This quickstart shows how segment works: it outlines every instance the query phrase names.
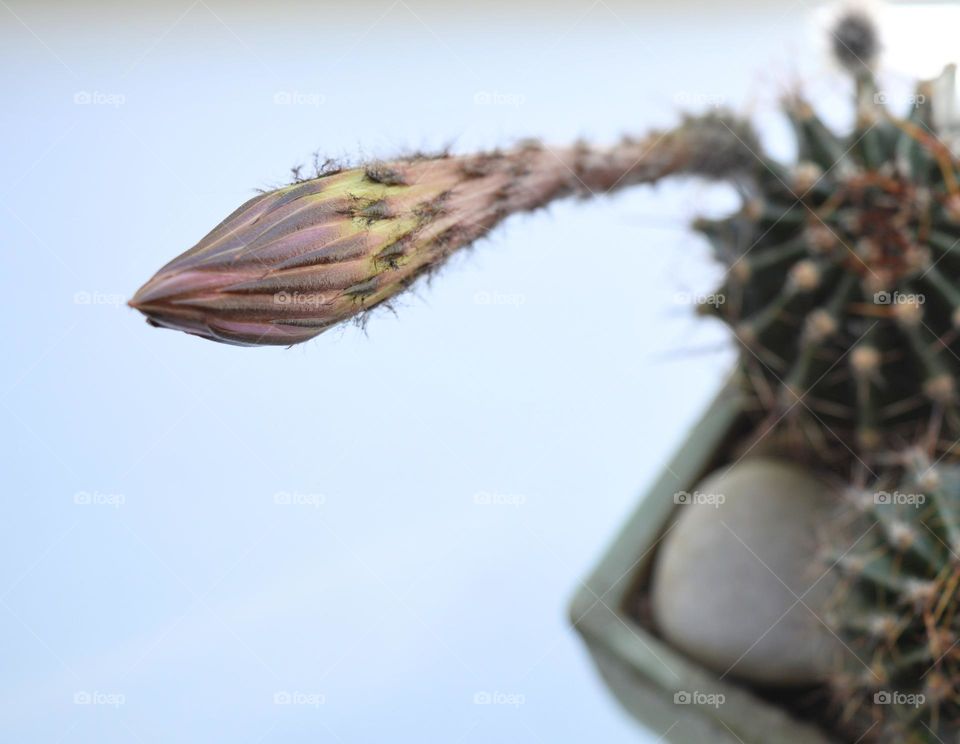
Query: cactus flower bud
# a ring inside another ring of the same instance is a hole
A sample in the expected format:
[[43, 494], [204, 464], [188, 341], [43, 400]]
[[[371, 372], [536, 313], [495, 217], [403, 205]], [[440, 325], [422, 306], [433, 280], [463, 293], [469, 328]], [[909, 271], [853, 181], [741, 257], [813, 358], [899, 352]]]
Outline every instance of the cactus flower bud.
[[[344, 170], [301, 181], [258, 196], [245, 203], [192, 248], [163, 267], [135, 296], [130, 304], [145, 314], [152, 325], [176, 329], [217, 341], [243, 345], [288, 345], [305, 341], [331, 327], [392, 299], [422, 276], [435, 271], [453, 252], [475, 241], [511, 214], [535, 209], [563, 196], [604, 192], [630, 184], [652, 182], [670, 173], [698, 171], [698, 163], [707, 163], [704, 175], [717, 176], [717, 169], [741, 167], [746, 159], [736, 123], [728, 128], [717, 115], [688, 121], [674, 131], [601, 149], [581, 145], [556, 151], [534, 143], [506, 152], [400, 160]], [[724, 155], [724, 148], [741, 156]]]

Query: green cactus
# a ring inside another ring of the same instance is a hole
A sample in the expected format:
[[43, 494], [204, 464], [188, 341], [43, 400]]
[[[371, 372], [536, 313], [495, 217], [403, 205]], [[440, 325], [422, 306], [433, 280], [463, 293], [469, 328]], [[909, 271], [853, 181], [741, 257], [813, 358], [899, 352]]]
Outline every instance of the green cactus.
[[956, 160], [938, 137], [933, 115], [938, 104], [933, 83], [920, 84], [908, 117], [901, 120], [888, 111], [867, 67], [856, 69], [857, 116], [855, 129], [847, 135], [833, 134], [799, 95], [789, 96], [783, 104], [797, 134], [799, 161], [787, 168], [761, 155], [754, 185], [738, 214], [718, 221], [700, 221], [696, 226], [708, 239], [728, 272], [719, 293], [727, 302], [703, 307], [729, 323], [742, 346], [742, 363], [757, 399], [772, 415], [811, 419], [820, 436], [826, 430], [868, 452], [914, 434], [933, 415], [952, 441], [960, 431], [955, 378], [960, 366], [956, 341], [960, 318], [960, 201]]
[[913, 448], [901, 454], [883, 477], [869, 486], [850, 487], [840, 519], [824, 533], [824, 559], [841, 577], [827, 622], [848, 647], [832, 682], [842, 722], [866, 741], [954, 741], [960, 731], [960, 500], [960, 466], [933, 464], [923, 448]]

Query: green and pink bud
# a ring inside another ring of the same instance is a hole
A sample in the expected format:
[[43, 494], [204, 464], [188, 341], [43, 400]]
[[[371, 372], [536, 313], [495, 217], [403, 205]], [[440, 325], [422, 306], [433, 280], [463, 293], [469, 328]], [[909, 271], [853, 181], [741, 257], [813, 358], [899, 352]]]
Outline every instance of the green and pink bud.
[[421, 277], [438, 269], [451, 254], [477, 240], [512, 214], [533, 210], [568, 195], [595, 195], [636, 183], [649, 183], [676, 172], [697, 172], [714, 177], [753, 161], [746, 142], [720, 117], [689, 120], [676, 130], [603, 149], [581, 146], [555, 150], [536, 144], [505, 152], [392, 161], [323, 175], [259, 195], [240, 207], [191, 249], [169, 263], [138, 291], [129, 304], [144, 313], [151, 324], [238, 345], [288, 345], [299, 343], [396, 297]]

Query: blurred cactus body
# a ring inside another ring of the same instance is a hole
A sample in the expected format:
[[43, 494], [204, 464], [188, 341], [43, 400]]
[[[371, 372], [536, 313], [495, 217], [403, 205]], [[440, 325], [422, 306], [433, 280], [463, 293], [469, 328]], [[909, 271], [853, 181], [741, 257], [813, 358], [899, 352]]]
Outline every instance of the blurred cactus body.
[[798, 162], [786, 167], [759, 153], [752, 183], [740, 212], [719, 221], [700, 220], [695, 226], [708, 238], [727, 272], [720, 291], [726, 302], [703, 307], [705, 313], [718, 315], [732, 327], [741, 347], [741, 361], [755, 398], [775, 419], [800, 420], [805, 431], [868, 452], [915, 436], [935, 417], [950, 441], [960, 435], [955, 376], [960, 368], [960, 288], [960, 191], [956, 159], [938, 135], [934, 114], [939, 104], [934, 83], [921, 83], [905, 119], [890, 112], [866, 62], [874, 56], [875, 37], [859, 16], [841, 21], [835, 46], [840, 60], [854, 75], [856, 83], [856, 123], [849, 135], [834, 134], [798, 93], [787, 97], [783, 105], [797, 135]]
[[843, 514], [828, 534], [826, 561], [837, 566], [842, 577], [830, 622], [849, 650], [832, 682], [843, 718], [857, 732], [871, 732], [866, 741], [955, 741], [960, 713], [960, 481], [959, 466], [933, 464], [921, 449], [911, 449], [902, 454], [898, 466], [869, 486], [849, 489]]

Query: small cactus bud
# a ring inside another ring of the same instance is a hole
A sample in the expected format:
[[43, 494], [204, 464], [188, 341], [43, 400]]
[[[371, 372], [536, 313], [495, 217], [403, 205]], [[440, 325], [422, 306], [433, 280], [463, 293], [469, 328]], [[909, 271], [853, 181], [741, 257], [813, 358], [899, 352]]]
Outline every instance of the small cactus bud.
[[939, 472], [934, 466], [930, 465], [917, 475], [917, 485], [923, 490], [928, 492], [939, 488], [941, 484], [941, 480]]
[[763, 215], [766, 207], [764, 201], [758, 198], [754, 198], [747, 201], [744, 206], [744, 213], [748, 219], [755, 221], [759, 220]]
[[778, 395], [778, 407], [782, 410], [794, 409], [798, 403], [801, 403], [806, 392], [802, 390], [797, 386], [792, 384], [786, 383], [780, 389]]
[[819, 253], [827, 253], [837, 246], [839, 242], [835, 233], [829, 227], [818, 221], [808, 225], [806, 236], [811, 249]]
[[819, 182], [823, 178], [824, 172], [820, 166], [810, 161], [802, 161], [795, 166], [793, 173], [793, 189], [797, 196], [803, 196]]
[[932, 672], [927, 676], [924, 689], [926, 697], [931, 704], [937, 704], [952, 698], [957, 694], [955, 680], [950, 679], [938, 672]]
[[946, 403], [951, 401], [955, 398], [956, 387], [954, 378], [950, 375], [945, 373], [931, 378], [924, 382], [923, 387], [924, 393], [932, 400], [942, 403]]
[[866, 451], [872, 451], [877, 449], [880, 445], [882, 441], [882, 435], [876, 428], [863, 426], [857, 428], [855, 435], [857, 443]]
[[917, 533], [914, 527], [903, 521], [895, 520], [886, 525], [887, 537], [891, 545], [897, 550], [902, 552], [910, 548], [917, 538]]
[[855, 376], [862, 379], [869, 379], [875, 376], [881, 364], [881, 355], [879, 351], [876, 347], [868, 345], [859, 345], [850, 352], [850, 364]]
[[945, 216], [953, 223], [960, 223], [960, 194], [949, 194], [944, 200], [943, 204]]
[[859, 512], [864, 513], [869, 512], [873, 507], [875, 503], [875, 499], [874, 492], [864, 488], [850, 486], [845, 491], [845, 497], [849, 504]]
[[809, 314], [805, 320], [804, 333], [807, 339], [814, 342], [819, 343], [834, 335], [838, 329], [836, 319], [823, 309], [817, 309]]
[[739, 341], [749, 348], [754, 347], [757, 343], [758, 339], [757, 334], [752, 324], [748, 322], [743, 322], [734, 327], [734, 333]]
[[898, 303], [892, 306], [892, 313], [898, 322], [905, 326], [912, 327], [918, 326], [921, 322], [923, 318], [923, 308], [921, 304], [911, 298], [910, 300]]
[[935, 599], [937, 592], [938, 586], [936, 582], [922, 579], [910, 578], [905, 583], [904, 599], [908, 603], [917, 607], [921, 607], [927, 605]]
[[844, 572], [853, 577], [857, 577], [861, 575], [867, 567], [868, 563], [867, 559], [860, 555], [844, 555], [838, 560], [838, 565]]
[[870, 635], [877, 639], [888, 639], [894, 637], [897, 632], [899, 623], [897, 617], [893, 615], [882, 613], [868, 618], [867, 626], [867, 630]]
[[748, 260], [744, 259], [733, 264], [730, 269], [730, 274], [735, 280], [741, 284], [748, 282], [752, 274], [752, 268]]
[[832, 30], [832, 42], [833, 52], [838, 62], [849, 71], [856, 73], [872, 68], [880, 51], [879, 34], [873, 21], [864, 11], [851, 9], [841, 16]]
[[790, 281], [792, 286], [799, 291], [804, 292], [811, 292], [819, 286], [821, 278], [821, 273], [815, 262], [808, 260], [803, 260], [798, 262], [792, 267], [790, 275]]

